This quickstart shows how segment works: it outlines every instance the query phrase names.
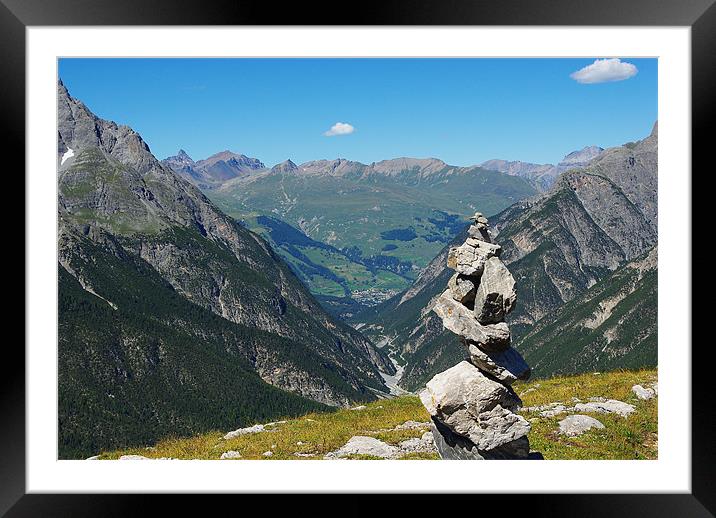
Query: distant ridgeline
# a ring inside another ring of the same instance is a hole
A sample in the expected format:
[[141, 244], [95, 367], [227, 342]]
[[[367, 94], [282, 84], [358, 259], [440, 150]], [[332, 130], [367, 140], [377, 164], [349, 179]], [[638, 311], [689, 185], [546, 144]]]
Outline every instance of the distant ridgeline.
[[266, 239], [328, 310], [348, 321], [364, 308], [376, 305], [409, 286], [424, 266], [458, 233], [478, 205], [488, 214], [494, 214], [519, 200], [537, 193], [535, 186], [523, 177], [494, 171], [478, 167], [454, 167], [436, 159], [399, 158], [367, 165], [342, 159], [313, 161], [298, 165], [288, 160], [269, 169], [258, 161], [239, 154], [223, 152], [198, 162], [181, 153], [162, 162], [198, 186], [223, 210]]
[[[164, 164], [202, 189], [219, 207], [267, 239], [327, 310], [347, 321], [353, 321], [356, 314], [387, 299], [411, 286], [420, 271], [467, 224], [467, 217], [477, 209], [491, 216], [520, 200], [548, 189], [565, 170], [585, 164], [603, 152], [602, 148], [591, 146], [569, 154], [557, 165], [495, 160], [468, 167], [451, 166], [438, 159], [399, 158], [367, 164], [341, 159], [312, 161], [297, 165], [290, 159], [269, 169], [259, 160], [226, 150], [196, 162], [183, 151], [164, 160]], [[277, 232], [278, 225], [288, 225], [292, 230]], [[300, 242], [290, 235], [304, 234]]]
[[[658, 128], [656, 124], [651, 134], [642, 141], [601, 151], [585, 165], [562, 172], [547, 193], [514, 204], [491, 219], [496, 231], [495, 241], [503, 247], [502, 258], [517, 281], [518, 303], [508, 318], [515, 346], [533, 367], [533, 375], [538, 377], [603, 369], [655, 366], [657, 362], [657, 159]], [[378, 341], [387, 339], [406, 366], [401, 386], [416, 391], [435, 374], [455, 364], [465, 355], [430, 309], [450, 278], [446, 263], [448, 244], [422, 271], [412, 286], [379, 305], [356, 316], [361, 331]], [[453, 245], [463, 242], [466, 237], [466, 228], [452, 241]]]
[[[217, 209], [196, 187], [159, 162], [134, 130], [97, 117], [58, 83], [59, 348], [59, 452], [61, 459], [89, 456], [101, 449], [148, 443], [168, 435], [187, 435], [217, 429], [230, 429], [284, 416], [374, 399], [388, 391], [380, 372], [395, 373], [393, 363], [360, 333], [326, 313], [283, 260], [260, 238]], [[204, 169], [218, 176], [221, 165]]]

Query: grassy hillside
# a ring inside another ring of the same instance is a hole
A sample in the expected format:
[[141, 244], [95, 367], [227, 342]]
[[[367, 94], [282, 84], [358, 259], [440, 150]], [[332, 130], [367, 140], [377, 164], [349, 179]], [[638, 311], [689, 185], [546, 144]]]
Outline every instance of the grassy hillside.
[[[271, 430], [224, 440], [223, 436], [228, 430], [216, 431], [187, 438], [167, 438], [150, 447], [108, 451], [101, 454], [99, 459], [116, 459], [123, 455], [140, 455], [150, 458], [203, 459], [218, 459], [222, 453], [231, 450], [240, 452], [242, 459], [321, 459], [326, 453], [338, 449], [354, 435], [369, 435], [391, 444], [422, 435], [422, 430], [395, 430], [395, 427], [409, 420], [424, 422], [429, 420], [429, 416], [416, 396], [405, 396], [394, 399], [372, 402], [360, 410], [343, 409], [331, 412], [315, 412], [266, 427]], [[543, 453], [546, 459], [657, 459], [657, 399], [640, 401], [630, 392], [634, 383], [646, 386], [656, 382], [657, 370], [641, 370], [585, 374], [571, 377], [562, 377], [517, 384], [514, 389], [521, 395], [525, 408], [564, 401], [572, 406], [574, 398], [586, 401], [593, 397], [616, 399], [633, 404], [637, 411], [626, 418], [611, 414], [590, 414], [605, 425], [605, 429], [589, 431], [578, 437], [568, 438], [557, 433], [558, 423], [566, 414], [553, 417], [541, 417], [537, 411], [522, 412], [533, 424], [529, 436], [532, 449]], [[414, 454], [403, 459], [438, 459], [436, 454]], [[269, 458], [263, 455], [268, 451], [273, 452]]]
[[[492, 171], [476, 168], [458, 174], [452, 169], [429, 179], [421, 178], [417, 170], [396, 176], [378, 174], [337, 176], [296, 171], [289, 173], [265, 172], [228, 182], [220, 188], [205, 191], [206, 195], [228, 214], [246, 223], [251, 229], [272, 240], [282, 257], [294, 267], [313, 294], [322, 297], [327, 306], [343, 310], [340, 303], [350, 305], [350, 299], [362, 304], [373, 305], [410, 286], [417, 274], [465, 225], [468, 217], [477, 209], [491, 215], [536, 192], [525, 180]], [[277, 228], [276, 221], [282, 221], [297, 229], [308, 238], [292, 244], [293, 238]], [[355, 313], [359, 306], [347, 312]]]
[[244, 216], [241, 221], [245, 226], [263, 237], [291, 268], [329, 312], [348, 320], [360, 311], [403, 289], [414, 280], [417, 268], [410, 262], [391, 255], [396, 248], [386, 245], [380, 254], [364, 257], [358, 248], [340, 249], [309, 237], [299, 229], [275, 217], [255, 214]]

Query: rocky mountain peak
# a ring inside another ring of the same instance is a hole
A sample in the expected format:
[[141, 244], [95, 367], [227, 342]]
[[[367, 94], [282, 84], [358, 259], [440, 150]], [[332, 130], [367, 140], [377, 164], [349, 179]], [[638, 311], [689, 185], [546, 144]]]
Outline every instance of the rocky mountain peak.
[[242, 154], [238, 154], [231, 158], [228, 162], [243, 170], [261, 170], [267, 167], [259, 160], [255, 158], [252, 158]]
[[299, 167], [302, 173], [316, 175], [341, 176], [358, 173], [361, 173], [369, 167], [362, 163], [341, 158], [330, 160], [324, 159], [309, 161], [301, 164]]
[[83, 103], [71, 97], [63, 82], [58, 81], [58, 159], [71, 148], [75, 157], [82, 151], [89, 148], [98, 148], [104, 153], [116, 160], [129, 166], [142, 175], [161, 167], [157, 159], [153, 156], [147, 143], [134, 131], [130, 127], [122, 125], [96, 117]]
[[375, 162], [371, 164], [372, 169], [377, 173], [385, 174], [391, 176], [407, 171], [416, 171], [422, 174], [430, 174], [442, 170], [448, 166], [445, 162], [436, 158], [422, 158], [401, 157], [397, 158]]
[[586, 165], [589, 162], [601, 154], [605, 150], [598, 146], [587, 146], [578, 151], [574, 151], [566, 155], [558, 165], [565, 167], [573, 167]]
[[275, 165], [271, 170], [271, 172], [284, 174], [285, 173], [292, 173], [299, 170], [298, 166], [291, 160], [289, 159], [287, 160]]
[[222, 161], [227, 162], [234, 158], [244, 156], [233, 152], [229, 150], [225, 150], [214, 154], [204, 159], [197, 162], [203, 166], [210, 166]]
[[649, 136], [643, 140], [636, 143], [634, 150], [638, 153], [657, 153], [658, 149], [658, 122], [659, 121], [655, 122], [651, 132]]
[[166, 158], [165, 161], [169, 162], [173, 162], [179, 165], [194, 165], [195, 161], [187, 154], [185, 150], [180, 149], [176, 155], [172, 156]]
[[241, 176], [245, 176], [254, 171], [266, 169], [265, 165], [260, 160], [227, 150], [214, 154], [204, 159], [195, 162], [181, 149], [177, 155], [165, 159], [161, 162], [170, 168], [176, 173], [202, 188], [215, 188], [227, 181]]

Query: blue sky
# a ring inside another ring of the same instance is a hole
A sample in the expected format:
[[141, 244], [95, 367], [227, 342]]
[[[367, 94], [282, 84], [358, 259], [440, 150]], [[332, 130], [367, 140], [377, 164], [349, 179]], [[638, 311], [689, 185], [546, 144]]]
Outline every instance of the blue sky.
[[[342, 157], [366, 163], [399, 156], [438, 157], [453, 165], [470, 165], [494, 158], [556, 164], [566, 153], [587, 145], [612, 146], [646, 137], [657, 119], [657, 59], [622, 59], [595, 63], [595, 59], [107, 59], [70, 59], [59, 61], [59, 75], [71, 93], [99, 116], [130, 126], [141, 134], [160, 160], [183, 148], [196, 160], [226, 149], [258, 158], [269, 166], [289, 158], [299, 163], [314, 159]], [[329, 129], [340, 121], [343, 134], [325, 136]]]

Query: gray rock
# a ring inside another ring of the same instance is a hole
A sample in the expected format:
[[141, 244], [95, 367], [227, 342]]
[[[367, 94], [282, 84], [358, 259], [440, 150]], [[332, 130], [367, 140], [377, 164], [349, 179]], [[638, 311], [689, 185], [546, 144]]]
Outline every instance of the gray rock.
[[477, 222], [469, 226], [468, 231], [468, 235], [473, 238], [481, 240], [490, 243], [492, 242], [491, 234], [486, 223], [478, 223]]
[[580, 435], [590, 429], [594, 428], [603, 429], [604, 425], [599, 421], [592, 417], [584, 415], [569, 415], [559, 422], [559, 434], [566, 435], [572, 437]]
[[474, 301], [477, 288], [476, 284], [472, 278], [457, 273], [452, 276], [448, 282], [448, 288], [454, 300], [462, 304], [468, 304]]
[[150, 460], [147, 457], [139, 455], [123, 455], [119, 457], [119, 460]]
[[337, 450], [328, 453], [323, 457], [326, 459], [334, 459], [346, 457], [352, 455], [366, 455], [384, 458], [396, 458], [400, 454], [400, 449], [394, 446], [388, 444], [373, 437], [363, 436], [354, 436], [343, 446]]
[[479, 344], [486, 351], [502, 351], [508, 348], [510, 344], [510, 333], [507, 324], [503, 322], [496, 324], [482, 325], [476, 320], [472, 311], [461, 304], [453, 300], [449, 289], [438, 298], [432, 309], [442, 320], [445, 328], [473, 343]]
[[480, 226], [484, 228], [486, 228], [488, 224], [488, 219], [480, 212], [475, 212], [471, 219], [476, 226]]
[[450, 247], [447, 259], [447, 266], [461, 274], [469, 276], [478, 276], [482, 273], [486, 260], [495, 256], [499, 256], [501, 249], [499, 245], [486, 242], [472, 237], [468, 237], [465, 243], [457, 247]]
[[242, 456], [239, 451], [230, 450], [224, 453], [220, 456], [220, 460], [241, 458]]
[[257, 424], [250, 427], [243, 428], [232, 431], [225, 434], [223, 438], [227, 440], [236, 437], [243, 435], [257, 433], [265, 431], [265, 426], [261, 424]]
[[419, 438], [411, 438], [403, 441], [398, 444], [398, 447], [401, 451], [401, 456], [410, 453], [436, 453], [437, 451], [434, 441], [433, 433], [431, 431], [427, 431]]
[[474, 312], [477, 319], [481, 324], [491, 324], [502, 322], [507, 314], [512, 310], [516, 299], [515, 280], [507, 268], [498, 257], [492, 257], [485, 262], [482, 275], [475, 296]]
[[480, 450], [474, 443], [465, 437], [455, 433], [439, 421], [434, 419], [431, 428], [434, 441], [438, 453], [443, 460], [486, 460], [519, 459], [529, 458], [529, 443], [526, 436], [489, 451]]
[[532, 371], [518, 351], [511, 347], [503, 351], [489, 353], [484, 351], [474, 344], [469, 344], [468, 349], [470, 356], [470, 360], [474, 365], [503, 383], [511, 384], [518, 380], [528, 380]]
[[530, 424], [522, 417], [512, 412], [522, 405], [519, 397], [507, 387], [487, 377], [476, 367], [466, 360], [435, 376], [428, 382], [424, 391], [420, 393], [420, 399], [434, 420], [438, 420], [456, 433], [471, 440], [479, 450], [491, 450], [525, 436], [530, 431]]
[[266, 457], [268, 457], [273, 456], [273, 452], [269, 450], [270, 451], [265, 451], [262, 455]]
[[578, 412], [614, 413], [615, 413], [623, 417], [626, 417], [635, 411], [635, 407], [630, 404], [616, 400], [610, 400], [596, 401], [591, 401], [587, 403], [579, 403], [574, 406], [574, 410]]
[[572, 409], [563, 405], [559, 404], [547, 410], [540, 411], [540, 416], [545, 417], [553, 417], [560, 414], [564, 413]]
[[642, 386], [637, 384], [632, 387], [632, 391], [638, 399], [643, 400], [649, 400], [656, 396], [656, 391], [652, 388], [646, 388]]

